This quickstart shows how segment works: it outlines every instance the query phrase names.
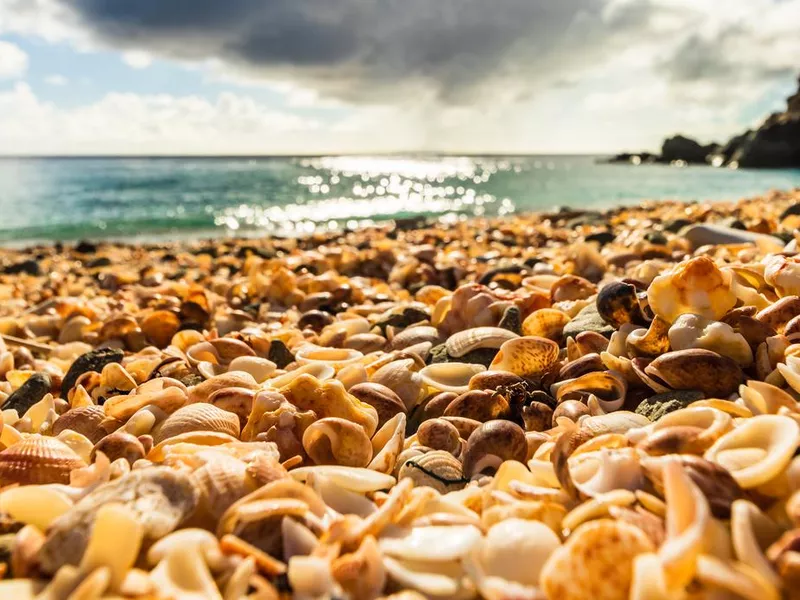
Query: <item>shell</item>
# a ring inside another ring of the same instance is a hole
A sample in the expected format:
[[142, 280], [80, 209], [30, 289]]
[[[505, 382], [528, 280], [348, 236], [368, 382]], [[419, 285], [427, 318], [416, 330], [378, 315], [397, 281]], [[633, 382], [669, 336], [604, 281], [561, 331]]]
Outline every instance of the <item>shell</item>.
[[564, 327], [569, 323], [570, 317], [560, 310], [548, 308], [542, 308], [530, 314], [522, 323], [522, 334], [525, 336], [537, 336], [557, 341], [561, 340]]
[[766, 483], [778, 476], [788, 465], [800, 442], [800, 426], [790, 417], [775, 415], [759, 415], [742, 421], [740, 425], [723, 436], [705, 453], [704, 458], [718, 464], [727, 469], [742, 488], [750, 489]]
[[551, 340], [538, 337], [523, 337], [504, 342], [489, 368], [493, 370], [508, 371], [522, 377], [528, 377], [535, 378], [540, 377], [545, 373], [557, 362], [559, 354], [559, 346]]
[[627, 600], [633, 574], [633, 561], [638, 554], [654, 551], [653, 544], [641, 530], [631, 524], [605, 519], [601, 519], [582, 525], [575, 530], [564, 545], [553, 551], [541, 572], [541, 586], [548, 598], [563, 600], [582, 600], [586, 598], [597, 600]]
[[93, 443], [97, 443], [100, 439], [120, 426], [121, 422], [112, 419], [107, 420], [103, 406], [91, 405], [78, 408], [73, 408], [65, 412], [53, 423], [52, 434], [57, 435], [66, 430], [72, 430], [85, 436]]
[[733, 359], [708, 350], [698, 349], [692, 349], [666, 353], [660, 356], [650, 363], [644, 370], [646, 374], [664, 381], [671, 389], [686, 390], [700, 390], [708, 397], [727, 397], [736, 391], [744, 378], [741, 368]]
[[299, 365], [303, 365], [314, 363], [321, 363], [332, 367], [337, 371], [346, 366], [358, 362], [363, 358], [363, 354], [357, 350], [347, 349], [325, 348], [309, 344], [304, 346], [296, 351], [295, 358]]
[[383, 385], [372, 382], [365, 382], [354, 385], [347, 391], [361, 401], [369, 405], [376, 409], [378, 416], [378, 428], [381, 428], [386, 422], [397, 414], [406, 412], [406, 407], [398, 395], [391, 389]]
[[465, 486], [468, 480], [464, 478], [461, 462], [450, 453], [443, 451], [431, 451], [405, 461], [400, 468], [398, 474], [398, 479], [410, 478], [416, 486], [426, 486], [431, 487], [443, 494], [461, 489]]
[[739, 333], [735, 332], [731, 326], [721, 322], [706, 319], [698, 315], [684, 314], [679, 317], [669, 329], [669, 342], [673, 350], [683, 350], [693, 348], [700, 348], [710, 350], [733, 359], [742, 367], [749, 367], [753, 361], [753, 353], [747, 340]]
[[398, 481], [392, 476], [372, 470], [335, 465], [303, 467], [292, 469], [289, 473], [294, 479], [303, 482], [312, 474], [319, 474], [329, 478], [335, 483], [345, 489], [361, 493], [368, 493], [391, 488]]
[[668, 337], [669, 324], [658, 316], [656, 316], [647, 329], [637, 329], [629, 333], [625, 340], [626, 349], [630, 357], [643, 356], [657, 356], [669, 351], [670, 347], [670, 341]]
[[800, 261], [795, 257], [789, 257], [781, 255], [773, 255], [766, 257], [763, 261], [764, 267], [764, 280], [776, 290], [781, 297], [783, 297], [800, 294]]
[[372, 445], [369, 438], [361, 426], [345, 419], [330, 417], [318, 420], [309, 426], [305, 431], [302, 439], [303, 447], [308, 455], [316, 464], [325, 465], [337, 465], [353, 467], [366, 467], [370, 462], [373, 452]]
[[32, 435], [23, 439], [0, 452], [0, 485], [4, 486], [14, 483], [22, 484], [69, 483], [71, 471], [87, 466], [85, 462], [72, 450], [65, 444], [54, 438], [36, 435]]
[[602, 319], [617, 329], [625, 324], [644, 325], [645, 319], [640, 306], [635, 286], [628, 283], [617, 281], [608, 284], [601, 288], [596, 299], [596, 308]]
[[436, 327], [426, 326], [415, 326], [403, 330], [392, 338], [390, 347], [394, 350], [401, 350], [415, 345], [420, 343], [429, 342], [435, 345], [439, 343], [441, 339], [441, 335]]
[[414, 369], [416, 363], [413, 358], [394, 360], [383, 366], [373, 373], [370, 379], [371, 383], [378, 383], [394, 391], [401, 399], [408, 410], [416, 406], [421, 399], [423, 392], [424, 384], [420, 373]]
[[510, 421], [502, 420], [492, 420], [484, 423], [469, 435], [463, 455], [463, 472], [466, 477], [471, 477], [488, 469], [495, 471], [505, 460], [525, 461], [527, 457], [527, 443], [524, 431], [517, 425]]
[[240, 422], [237, 414], [222, 409], [212, 404], [198, 403], [184, 406], [170, 415], [152, 430], [154, 444], [158, 443], [173, 436], [192, 431], [204, 431], [219, 432], [238, 437], [240, 432]]
[[379, 540], [379, 547], [384, 554], [405, 560], [432, 561], [436, 562], [457, 560], [469, 554], [479, 543], [481, 539], [481, 533], [479, 529], [469, 525], [463, 526], [443, 526], [413, 527], [404, 537], [384, 537]]
[[369, 468], [375, 470], [388, 474], [393, 472], [397, 458], [402, 450], [405, 438], [406, 426], [406, 416], [402, 413], [398, 413], [384, 424], [373, 437], [371, 441], [374, 457], [368, 465]]
[[519, 337], [516, 333], [500, 327], [474, 327], [471, 329], [466, 329], [450, 336], [445, 344], [447, 350], [447, 354], [455, 358], [460, 358], [468, 353], [481, 348], [500, 348], [505, 342], [515, 339]]
[[654, 313], [669, 323], [673, 323], [681, 314], [689, 313], [697, 314], [710, 319], [719, 320], [731, 309], [735, 306], [737, 299], [731, 288], [732, 275], [721, 271], [710, 257], [698, 256], [680, 264], [670, 272], [654, 278], [647, 291], [648, 302]]
[[485, 366], [478, 364], [449, 362], [447, 363], [439, 363], [430, 365], [422, 369], [419, 373], [424, 383], [430, 388], [436, 391], [452, 392], [459, 394], [468, 391], [471, 378], [475, 375], [486, 370]]
[[627, 382], [618, 374], [613, 371], [598, 371], [585, 374], [575, 379], [556, 384], [556, 399], [559, 403], [568, 400], [588, 400], [592, 394], [600, 401], [601, 405], [606, 412], [617, 410], [623, 405], [628, 389]]

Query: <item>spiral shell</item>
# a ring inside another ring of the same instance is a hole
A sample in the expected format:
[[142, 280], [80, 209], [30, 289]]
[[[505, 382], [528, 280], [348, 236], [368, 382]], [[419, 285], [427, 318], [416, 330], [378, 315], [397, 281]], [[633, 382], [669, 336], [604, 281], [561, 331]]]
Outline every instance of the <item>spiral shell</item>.
[[321, 419], [311, 424], [305, 431], [302, 439], [303, 447], [310, 458], [318, 465], [337, 465], [353, 467], [366, 467], [372, 458], [373, 448], [369, 438], [361, 426], [345, 419], [331, 417]]
[[436, 450], [425, 453], [420, 456], [408, 460], [399, 468], [398, 479], [411, 478], [415, 486], [426, 486], [431, 487], [443, 494], [452, 491], [458, 490], [464, 487], [468, 480], [464, 479], [462, 464], [458, 459], [448, 452]]
[[239, 416], [234, 413], [222, 409], [212, 404], [198, 403], [184, 406], [170, 415], [153, 429], [152, 433], [154, 443], [158, 444], [162, 441], [180, 434], [192, 431], [207, 431], [224, 433], [238, 438], [240, 431], [240, 425]]
[[72, 450], [65, 444], [51, 437], [33, 435], [23, 439], [0, 452], [0, 485], [5, 486], [13, 483], [24, 484], [36, 484], [55, 483], [68, 484], [70, 479], [70, 472], [74, 469], [85, 467], [86, 463]]

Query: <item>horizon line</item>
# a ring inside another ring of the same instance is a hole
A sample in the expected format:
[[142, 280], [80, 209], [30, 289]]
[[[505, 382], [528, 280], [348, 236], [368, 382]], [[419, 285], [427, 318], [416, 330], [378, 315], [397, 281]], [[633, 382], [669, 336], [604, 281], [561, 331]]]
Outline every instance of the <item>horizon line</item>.
[[463, 153], [447, 151], [443, 152], [433, 151], [394, 151], [390, 152], [341, 152], [298, 154], [285, 153], [267, 154], [4, 154], [0, 153], [0, 160], [57, 159], [222, 159], [226, 158], [235, 159], [313, 158], [340, 157], [413, 157], [417, 156], [446, 157], [488, 158], [495, 157], [517, 158], [530, 157], [597, 157], [613, 155], [613, 152], [604, 153], [584, 152], [554, 152], [550, 153], [536, 152], [513, 152], [509, 153], [495, 152], [476, 153], [472, 152]]

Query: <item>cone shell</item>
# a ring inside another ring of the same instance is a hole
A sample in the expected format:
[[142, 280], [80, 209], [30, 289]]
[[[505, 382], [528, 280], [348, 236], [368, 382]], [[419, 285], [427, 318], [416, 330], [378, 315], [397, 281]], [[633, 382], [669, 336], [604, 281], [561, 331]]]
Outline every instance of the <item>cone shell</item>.
[[522, 337], [505, 342], [491, 364], [489, 369], [494, 370], [508, 371], [522, 377], [530, 377], [535, 378], [540, 377], [550, 369], [558, 360], [560, 350], [558, 344], [551, 340], [540, 337]]
[[0, 487], [15, 483], [22, 484], [69, 483], [71, 470], [87, 466], [85, 462], [72, 450], [65, 444], [54, 438], [45, 436], [33, 435], [19, 441], [0, 453]]
[[240, 431], [240, 424], [238, 415], [211, 404], [198, 403], [184, 406], [173, 413], [152, 431], [155, 444], [180, 434], [193, 431], [206, 431], [224, 433], [238, 438]]

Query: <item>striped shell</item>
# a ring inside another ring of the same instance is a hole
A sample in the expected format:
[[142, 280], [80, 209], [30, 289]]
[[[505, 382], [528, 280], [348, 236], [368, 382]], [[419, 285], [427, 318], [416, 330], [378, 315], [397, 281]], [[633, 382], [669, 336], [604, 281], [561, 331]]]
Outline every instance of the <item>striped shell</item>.
[[207, 431], [224, 433], [238, 438], [240, 431], [239, 417], [235, 413], [219, 408], [213, 404], [198, 403], [185, 406], [177, 410], [153, 430], [154, 443], [158, 444], [162, 441], [183, 433], [195, 431]]
[[518, 335], [509, 330], [497, 327], [477, 327], [458, 332], [450, 336], [446, 342], [446, 349], [449, 356], [457, 358], [461, 357], [474, 350], [484, 348], [500, 348], [507, 341], [518, 338]]
[[22, 484], [41, 484], [54, 483], [69, 484], [71, 470], [85, 467], [86, 463], [72, 450], [64, 443], [52, 437], [35, 435], [25, 438], [15, 443], [0, 453], [0, 487], [15, 483]]
[[546, 338], [536, 337], [522, 337], [505, 342], [491, 364], [489, 369], [508, 371], [523, 377], [539, 377], [546, 373], [558, 360], [560, 350], [558, 344]]
[[92, 443], [96, 443], [114, 430], [116, 426], [120, 425], [120, 421], [110, 420], [103, 424], [106, 417], [103, 407], [98, 405], [90, 405], [71, 409], [62, 414], [53, 424], [52, 432], [55, 437], [66, 430], [74, 431], [87, 437]]

